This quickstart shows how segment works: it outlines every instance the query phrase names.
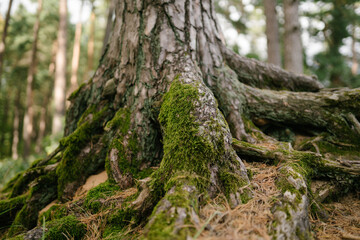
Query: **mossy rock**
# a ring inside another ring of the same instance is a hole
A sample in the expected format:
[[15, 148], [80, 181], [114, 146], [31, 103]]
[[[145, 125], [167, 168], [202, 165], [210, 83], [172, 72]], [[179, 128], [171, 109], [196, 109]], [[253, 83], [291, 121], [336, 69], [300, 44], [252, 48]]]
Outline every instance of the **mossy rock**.
[[48, 230], [45, 235], [45, 239], [50, 240], [57, 240], [78, 239], [82, 239], [82, 238], [86, 233], [86, 225], [80, 222], [75, 216], [71, 215], [70, 215], [57, 220], [50, 221], [50, 222], [45, 225], [48, 229]]

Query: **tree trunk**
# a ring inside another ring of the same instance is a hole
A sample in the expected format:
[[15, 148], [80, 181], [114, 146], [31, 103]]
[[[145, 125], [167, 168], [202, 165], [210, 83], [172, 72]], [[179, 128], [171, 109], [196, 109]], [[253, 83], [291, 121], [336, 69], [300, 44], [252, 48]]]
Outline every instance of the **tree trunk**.
[[37, 45], [40, 26], [40, 16], [42, 9], [42, 0], [38, 0], [38, 5], [36, 21], [34, 26], [33, 41], [31, 53], [31, 60], [28, 72], [27, 80], [26, 93], [26, 109], [24, 117], [23, 130], [24, 147], [23, 156], [25, 161], [29, 155], [31, 151], [31, 146], [33, 131], [33, 123], [34, 114], [33, 105], [33, 90], [34, 80], [37, 63], [36, 54], [37, 56]]
[[[49, 103], [51, 99], [52, 95], [53, 83], [50, 83], [50, 84], [49, 88], [45, 90], [43, 103], [41, 107], [40, 113], [39, 130], [36, 142], [35, 151], [36, 153], [40, 153], [42, 149], [41, 148], [42, 142], [47, 130], [47, 120], [46, 122], [48, 115]], [[55, 68], [55, 64], [57, 52], [57, 41], [54, 41], [52, 47], [51, 59], [48, 70], [49, 74], [49, 75], [52, 79], [54, 76]]]
[[82, 19], [81, 19], [84, 0], [83, 2], [82, 0], [81, 5], [79, 12], [79, 20], [77, 24], [76, 25], [75, 35], [74, 42], [72, 59], [71, 70], [71, 79], [70, 81], [71, 85], [69, 91], [70, 93], [77, 89], [78, 85], [78, 81], [77, 79], [79, 63], [80, 55], [80, 44], [81, 40], [82, 24]]
[[356, 76], [358, 71], [358, 61], [356, 47], [356, 41], [357, 43], [356, 36], [356, 27], [354, 24], [352, 27], [352, 43], [351, 47], [352, 55], [352, 64], [351, 71], [353, 76]]
[[12, 148], [12, 159], [16, 160], [19, 156], [18, 152], [19, 138], [19, 132], [20, 114], [20, 110], [21, 104], [20, 106], [21, 91], [18, 89], [17, 88], [14, 104], [14, 108], [13, 127], [13, 131]]
[[39, 128], [38, 135], [36, 141], [35, 151], [36, 153], [40, 153], [42, 150], [42, 144], [45, 134], [46, 126], [47, 110], [49, 106], [49, 101], [51, 97], [51, 93], [50, 92], [43, 94], [45, 95], [43, 99], [44, 99], [43, 104], [41, 107], [40, 111]]
[[[2, 126], [0, 138], [0, 158], [3, 158], [7, 156], [8, 154], [6, 153], [7, 151], [5, 143], [6, 139], [6, 135], [8, 123], [9, 111], [9, 99], [12, 97], [6, 96], [2, 96], [1, 102], [2, 104], [1, 109], [2, 107], [1, 121], [3, 125]], [[4, 93], [9, 92], [9, 89], [3, 88]]]
[[93, 3], [92, 4], [92, 8], [90, 17], [90, 21], [89, 38], [87, 48], [87, 68], [85, 73], [83, 82], [86, 82], [91, 76], [91, 74], [94, 69], [94, 63], [93, 65], [94, 57], [94, 48], [95, 28], [95, 17], [96, 19], [95, 11], [95, 7]]
[[106, 26], [103, 42], [102, 51], [101, 49], [101, 54], [103, 54], [105, 50], [105, 48], [109, 40], [110, 35], [112, 31], [113, 27], [114, 20], [113, 20], [115, 5], [115, 0], [110, 0], [109, 3], [108, 14]]
[[[360, 89], [323, 89], [316, 79], [287, 72], [274, 66], [242, 58], [223, 45], [212, 2], [208, 0], [182, 1], [141, 1], [125, 0], [116, 2], [114, 30], [105, 53], [91, 81], [83, 85], [70, 96], [71, 104], [66, 118], [65, 135], [57, 149], [47, 157], [39, 161], [7, 185], [3, 192], [8, 198], [1, 203], [13, 206], [4, 216], [0, 215], [0, 223], [12, 224], [6, 234], [11, 236], [35, 227], [38, 221], [45, 218], [47, 228], [38, 227], [26, 234], [38, 231], [49, 238], [62, 233], [77, 239], [111, 238], [118, 239], [138, 238], [147, 239], [192, 239], [201, 236], [206, 227], [210, 232], [213, 225], [226, 220], [231, 207], [235, 211], [252, 199], [255, 188], [242, 160], [259, 161], [276, 166], [276, 195], [271, 199], [265, 228], [273, 239], [310, 239], [309, 206], [318, 203], [309, 187], [310, 180], [318, 178], [338, 181], [340, 188], [355, 187], [359, 179], [360, 107]], [[281, 142], [264, 133], [276, 126], [283, 126], [285, 134], [291, 135], [296, 131], [309, 136], [299, 144]], [[85, 197], [75, 193], [86, 182], [88, 177], [106, 169], [108, 181], [93, 189]], [[219, 217], [213, 224], [200, 213], [208, 205], [216, 205], [223, 209], [213, 214]], [[60, 203], [39, 216], [39, 211], [56, 199]], [[60, 228], [65, 222], [73, 227]], [[232, 231], [239, 234], [237, 225]], [[255, 199], [258, 205], [263, 199]], [[347, 152], [346, 160], [341, 154]], [[93, 227], [97, 221], [101, 226]], [[309, 86], [310, 92], [303, 91]]]
[[285, 24], [284, 22], [285, 33], [284, 44], [285, 48], [284, 61], [285, 69], [292, 72], [297, 73], [303, 73], [303, 56], [301, 38], [301, 27], [299, 21], [299, 0], [284, 0], [284, 8]]
[[267, 0], [265, 1], [264, 2], [264, 10], [266, 18], [266, 31], [265, 31], [267, 39], [267, 52], [268, 58], [267, 62], [278, 66], [281, 66], [281, 56], [280, 45], [279, 30], [276, 9], [276, 0]]
[[7, 13], [5, 19], [4, 27], [3, 29], [2, 36], [0, 44], [0, 88], [1, 90], [2, 80], [3, 62], [3, 56], [5, 52], [6, 42], [7, 33], [10, 17], [11, 10], [12, 6], [13, 0], [9, 0], [9, 3]]
[[60, 18], [58, 36], [58, 42], [56, 60], [56, 67], [55, 76], [54, 91], [53, 96], [55, 108], [52, 125], [52, 134], [58, 134], [62, 132], [64, 128], [63, 119], [65, 115], [65, 104], [66, 100], [65, 96], [66, 92], [66, 62], [67, 28], [67, 0], [60, 0], [59, 3], [60, 4], [59, 13]]

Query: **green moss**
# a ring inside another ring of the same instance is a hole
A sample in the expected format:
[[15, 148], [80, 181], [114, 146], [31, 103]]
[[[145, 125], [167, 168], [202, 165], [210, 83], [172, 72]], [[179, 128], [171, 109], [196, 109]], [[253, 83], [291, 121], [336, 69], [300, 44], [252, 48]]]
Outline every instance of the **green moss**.
[[83, 83], [77, 88], [79, 89], [77, 89], [73, 92], [71, 94], [68, 98], [68, 100], [71, 100], [77, 97], [81, 90], [86, 84], [87, 83]]
[[[160, 113], [158, 118], [163, 130], [164, 156], [157, 174], [161, 178], [165, 181], [173, 174], [173, 170], [191, 172], [209, 180], [210, 174], [208, 164], [215, 161], [217, 154], [210, 144], [199, 134], [199, 126], [195, 118], [192, 114], [195, 102], [199, 99], [199, 94], [197, 88], [189, 84], [184, 84], [175, 79], [171, 85], [169, 92], [164, 95]], [[204, 184], [209, 184], [199, 181], [200, 187], [205, 188]]]
[[45, 235], [45, 239], [50, 240], [66, 240], [70, 238], [75, 239], [80, 239], [85, 235], [86, 231], [86, 225], [77, 220], [75, 216], [71, 215], [57, 220], [50, 221], [47, 225], [48, 230]]
[[[220, 173], [219, 178], [223, 184], [224, 188], [224, 191], [223, 191], [226, 197], [229, 198], [231, 193], [235, 193], [235, 192], [239, 191], [239, 188], [247, 185], [247, 182], [245, 181], [239, 176], [235, 174], [229, 172], [225, 170], [220, 170]], [[249, 193], [249, 192], [240, 195], [243, 195], [242, 200], [244, 200], [243, 204], [244, 203], [251, 199]], [[248, 195], [248, 197], [245, 196]]]
[[249, 180], [252, 180], [254, 175], [254, 173], [251, 169], [247, 169], [247, 173]]
[[109, 218], [109, 224], [115, 226], [115, 225], [120, 229], [132, 223], [138, 222], [137, 218], [136, 220], [137, 213], [134, 209], [130, 208], [124, 208], [119, 210]]
[[25, 171], [19, 175], [18, 176], [17, 180], [13, 184], [11, 192], [10, 197], [15, 197], [25, 192], [28, 188], [28, 184], [44, 173], [44, 167], [34, 167], [36, 168], [31, 168]]
[[52, 206], [48, 209], [48, 210], [40, 215], [38, 219], [40, 220], [38, 221], [43, 221], [44, 216], [46, 222], [53, 220], [62, 218], [66, 216], [67, 214], [67, 210], [65, 206], [63, 205], [57, 204]]
[[[127, 174], [131, 174], [135, 178], [139, 178], [145, 175], [149, 175], [149, 171], [140, 171], [141, 160], [137, 157], [139, 150], [139, 145], [136, 132], [132, 131], [130, 126], [131, 120], [131, 114], [130, 110], [126, 108], [123, 108], [118, 110], [112, 120], [107, 123], [106, 128], [107, 131], [116, 131], [115, 137], [111, 141], [109, 154], [112, 149], [118, 149], [118, 166], [121, 172]], [[110, 181], [113, 181], [111, 169], [109, 161], [109, 156], [107, 156], [105, 166], [107, 172], [110, 177]]]
[[18, 233], [32, 228], [36, 226], [37, 222], [38, 216], [39, 211], [56, 198], [57, 194], [57, 177], [54, 171], [53, 171], [36, 179], [36, 183], [34, 183], [30, 190], [27, 198], [27, 202], [17, 214], [12, 224], [11, 228], [9, 232], [9, 236], [12, 236]]
[[10, 238], [7, 238], [7, 240], [23, 240], [25, 236], [25, 234], [21, 234]]
[[107, 130], [114, 129], [119, 129], [119, 130], [122, 134], [126, 134], [128, 130], [130, 127], [130, 111], [126, 108], [120, 108], [115, 114], [113, 118], [106, 124], [106, 128]]
[[[195, 229], [191, 227], [192, 225], [191, 220], [188, 213], [194, 210], [198, 209], [198, 193], [195, 189], [191, 191], [185, 190], [190, 188], [194, 186], [189, 184], [189, 180], [190, 176], [185, 178], [179, 173], [175, 178], [168, 181], [174, 183], [172, 190], [167, 193], [164, 198], [157, 207], [153, 210], [153, 214], [150, 218], [152, 223], [146, 234], [146, 239], [154, 239], [158, 240], [163, 239], [186, 239], [186, 236], [193, 235]], [[183, 210], [187, 213], [186, 217], [183, 221], [183, 225], [175, 232], [177, 221], [179, 214], [184, 214]], [[164, 201], [170, 202], [171, 206], [176, 206], [173, 210], [167, 209], [162, 209], [158, 206], [163, 206]]]
[[[61, 198], [66, 184], [76, 181], [81, 177], [84, 177], [84, 173], [89, 166], [84, 167], [85, 160], [78, 157], [78, 155], [83, 147], [90, 142], [94, 138], [96, 138], [96, 133], [101, 133], [102, 129], [102, 123], [109, 113], [108, 108], [109, 107], [105, 107], [97, 113], [93, 115], [92, 119], [86, 121], [79, 126], [73, 133], [66, 137], [60, 140], [60, 145], [64, 148], [63, 155], [62, 159], [56, 171], [57, 175], [59, 176], [58, 183], [58, 197]], [[87, 165], [93, 163], [90, 161], [86, 161]]]
[[98, 212], [103, 206], [102, 202], [99, 200], [104, 199], [108, 198], [106, 197], [112, 196], [117, 193], [120, 189], [120, 187], [107, 181], [107, 182], [103, 183], [92, 189], [88, 192], [85, 199], [84, 206], [85, 207], [90, 210], [94, 213]]
[[12, 221], [15, 217], [17, 213], [24, 205], [28, 196], [28, 194], [24, 194], [24, 195], [19, 196], [5, 200], [0, 200], [0, 225], [3, 226], [8, 226]]

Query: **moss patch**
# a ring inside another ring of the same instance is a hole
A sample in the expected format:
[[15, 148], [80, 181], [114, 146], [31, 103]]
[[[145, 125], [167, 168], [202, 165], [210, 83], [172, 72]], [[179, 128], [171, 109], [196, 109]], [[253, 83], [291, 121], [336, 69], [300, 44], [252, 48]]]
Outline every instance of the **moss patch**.
[[[129, 109], [125, 108], [120, 108], [116, 113], [113, 119], [108, 122], [105, 129], [108, 131], [116, 131], [115, 136], [112, 140], [110, 147], [109, 155], [112, 149], [117, 149], [117, 155], [118, 166], [122, 174], [131, 174], [135, 178], [140, 178], [145, 175], [149, 175], [149, 171], [145, 172], [140, 172], [141, 165], [141, 161], [138, 157], [139, 145], [136, 132], [131, 129], [131, 113]], [[110, 165], [110, 159], [107, 155], [105, 166], [107, 172], [109, 177], [110, 181], [114, 181], [112, 177], [112, 171]]]
[[[208, 163], [216, 161], [215, 157], [216, 153], [212, 146], [199, 133], [199, 126], [193, 114], [195, 108], [194, 104], [199, 98], [198, 89], [189, 84], [183, 84], [178, 80], [174, 80], [168, 93], [164, 95], [160, 113], [158, 118], [163, 130], [164, 154], [159, 170], [156, 173], [156, 177], [163, 183], [167, 181], [174, 171], [184, 171], [196, 174], [206, 179], [210, 179], [210, 172], [208, 167]], [[204, 189], [209, 183], [202, 180], [197, 182], [200, 188]]]
[[1, 200], [0, 203], [0, 224], [1, 226], [5, 226], [10, 225], [12, 221], [15, 217], [17, 212], [22, 208], [25, 203], [28, 196], [29, 195], [26, 194], [19, 196], [5, 200]]
[[67, 214], [67, 210], [65, 206], [63, 205], [57, 204], [52, 206], [48, 209], [48, 210], [40, 215], [38, 219], [41, 223], [43, 221], [43, 217], [45, 217], [45, 221], [49, 221], [62, 218], [66, 216]]
[[106, 199], [107, 197], [117, 194], [115, 193], [121, 189], [118, 185], [110, 183], [108, 181], [104, 183], [103, 183], [92, 189], [87, 193], [84, 204], [84, 207], [88, 209], [93, 213], [97, 213], [103, 207], [103, 203], [100, 201]]
[[[195, 229], [193, 228], [189, 213], [198, 209], [198, 192], [195, 187], [191, 185], [191, 176], [185, 176], [181, 173], [176, 175], [168, 181], [174, 184], [171, 189], [165, 196], [154, 210], [152, 215], [150, 218], [152, 223], [145, 235], [146, 239], [186, 239], [186, 236], [190, 236], [195, 233]], [[166, 208], [167, 205], [176, 207], [170, 207]], [[182, 219], [179, 224], [179, 218]]]
[[77, 220], [75, 216], [71, 215], [60, 219], [51, 221], [47, 224], [47, 228], [49, 228], [48, 232], [45, 235], [45, 239], [50, 240], [66, 240], [70, 238], [75, 239], [80, 239], [85, 235], [86, 231], [86, 225]]

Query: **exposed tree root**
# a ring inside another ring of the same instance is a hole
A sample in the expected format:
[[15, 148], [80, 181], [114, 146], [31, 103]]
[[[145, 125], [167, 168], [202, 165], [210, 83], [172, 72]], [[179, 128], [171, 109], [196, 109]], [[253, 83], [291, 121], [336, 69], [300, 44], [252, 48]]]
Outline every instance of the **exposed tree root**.
[[285, 90], [296, 91], [305, 91], [316, 92], [323, 88], [323, 85], [319, 82], [315, 76], [311, 77], [304, 75], [297, 74], [291, 73], [280, 68], [276, 66], [258, 61], [254, 59], [249, 59], [238, 55], [224, 45], [220, 43], [220, 47], [224, 58], [228, 66], [236, 72], [238, 76], [239, 81], [250, 86], [259, 88], [264, 89]]

